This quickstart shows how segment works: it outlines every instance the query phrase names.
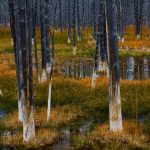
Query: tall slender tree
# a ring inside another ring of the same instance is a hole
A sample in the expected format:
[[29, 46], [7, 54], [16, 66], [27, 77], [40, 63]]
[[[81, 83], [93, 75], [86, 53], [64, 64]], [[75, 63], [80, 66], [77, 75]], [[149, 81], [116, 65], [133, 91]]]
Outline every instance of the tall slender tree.
[[21, 95], [21, 105], [23, 120], [23, 138], [26, 142], [28, 138], [28, 136], [27, 138], [28, 128], [27, 111], [27, 45], [26, 38], [27, 40], [26, 31], [26, 12], [25, 7], [26, 5], [25, 0], [20, 1], [18, 0], [17, 1], [18, 6], [18, 10], [19, 30], [19, 43], [18, 41], [19, 47], [19, 57], [20, 73], [20, 79]]
[[28, 75], [29, 73], [28, 80], [28, 87], [29, 91], [28, 89], [29, 97], [29, 112], [30, 116], [28, 118], [28, 125], [27, 129], [26, 138], [27, 141], [31, 140], [35, 138], [35, 131], [34, 114], [34, 106], [33, 89], [33, 69], [32, 52], [32, 39], [33, 27], [32, 16], [33, 18], [32, 9], [32, 0], [27, 0], [26, 3], [27, 24], [27, 38], [28, 58], [27, 56], [28, 64], [29, 64], [28, 67]]
[[73, 0], [73, 55], [76, 55], [76, 0]]
[[143, 10], [142, 12], [143, 8], [143, 4], [144, 0], [134, 0], [134, 9], [135, 13], [134, 11], [135, 15], [135, 33], [138, 39], [140, 38], [141, 29], [142, 25], [142, 14]]
[[120, 82], [119, 67], [119, 63], [118, 48], [117, 29], [117, 20], [116, 7], [115, 0], [106, 0], [107, 13], [108, 29], [108, 42], [109, 48], [108, 46], [109, 52], [109, 108], [110, 126], [110, 130], [114, 132], [121, 131], [122, 131], [123, 128], [122, 123], [121, 103], [120, 92]]
[[62, 25], [62, 0], [59, 0], [59, 26], [61, 33], [63, 28]]
[[107, 47], [107, 42], [106, 27], [106, 13], [105, 4], [104, 0], [103, 0], [100, 2], [99, 15], [98, 27], [99, 39], [100, 55], [99, 67], [99, 71], [106, 71], [108, 66], [108, 62]]
[[70, 17], [71, 10], [71, 2], [72, 1], [68, 0], [68, 43], [72, 42], [70, 41], [71, 35], [71, 15]]
[[35, 0], [33, 0], [33, 9], [32, 7], [33, 11], [33, 32], [34, 46], [35, 55], [36, 69], [39, 83], [40, 81], [40, 70], [39, 61], [38, 54], [37, 43], [36, 34], [36, 30], [37, 20], [36, 22], [37, 18], [37, 14], [36, 10], [38, 10], [38, 2]]
[[42, 57], [42, 71], [41, 78], [41, 82], [45, 82], [47, 80], [46, 69], [46, 42], [45, 27], [45, 0], [41, 0], [40, 3], [40, 11], [41, 9], [40, 13], [41, 11], [40, 15], [41, 27], [41, 43]]
[[45, 0], [45, 33], [46, 47], [45, 53], [46, 57], [46, 64], [47, 72], [50, 72], [50, 38], [49, 34], [50, 26], [50, 13], [49, 8], [50, 4], [50, 0]]
[[51, 36], [52, 36], [52, 52], [51, 67], [50, 75], [49, 88], [48, 99], [47, 114], [47, 121], [51, 120], [50, 119], [51, 107], [51, 97], [52, 91], [51, 93], [52, 89], [52, 84], [53, 74], [54, 62], [54, 58], [55, 44], [55, 30], [56, 26], [55, 28], [56, 24], [56, 13], [57, 7], [57, 3], [56, 1], [56, 6], [54, 8], [54, 15], [53, 28], [53, 32]]
[[80, 5], [79, 0], [77, 0], [77, 15], [78, 29], [78, 41], [82, 40], [81, 39], [81, 34], [80, 25], [81, 27], [80, 20]]

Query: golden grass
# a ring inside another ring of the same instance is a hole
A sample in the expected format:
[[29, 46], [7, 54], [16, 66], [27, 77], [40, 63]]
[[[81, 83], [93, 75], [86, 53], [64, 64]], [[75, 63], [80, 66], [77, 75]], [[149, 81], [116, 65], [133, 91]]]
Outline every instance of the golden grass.
[[[95, 89], [91, 89], [91, 78], [87, 78], [80, 80], [73, 80], [69, 78], [65, 78], [60, 76], [56, 77], [54, 76], [53, 82], [52, 97], [52, 105], [51, 120], [48, 124], [46, 121], [46, 115], [48, 83], [40, 84], [34, 88], [34, 93], [36, 94], [35, 101], [35, 114], [36, 136], [35, 140], [31, 141], [30, 143], [26, 143], [22, 141], [22, 125], [18, 123], [17, 102], [17, 87], [15, 88], [14, 82], [16, 85], [15, 75], [16, 75], [15, 68], [14, 58], [13, 54], [7, 53], [0, 53], [0, 78], [5, 81], [5, 85], [3, 85], [3, 81], [0, 81], [1, 85], [0, 86], [4, 88], [4, 97], [0, 97], [0, 105], [7, 108], [7, 106], [11, 105], [11, 101], [14, 104], [8, 112], [8, 116], [4, 119], [3, 119], [0, 127], [0, 131], [4, 131], [7, 129], [17, 129], [17, 136], [10, 136], [7, 144], [13, 147], [17, 146], [21, 146], [28, 148], [38, 147], [50, 144], [53, 144], [57, 141], [55, 140], [60, 138], [60, 129], [67, 126], [73, 130], [73, 138], [77, 148], [86, 147], [87, 144], [93, 146], [100, 145], [97, 143], [105, 143], [107, 148], [115, 148], [116, 145], [120, 146], [127, 145], [127, 149], [131, 146], [138, 148], [147, 148], [149, 144], [150, 138], [148, 134], [143, 130], [146, 128], [139, 124], [137, 125], [133, 119], [135, 117], [136, 105], [136, 96], [137, 94], [140, 107], [140, 111], [143, 112], [149, 110], [149, 102], [150, 80], [138, 81], [129, 81], [121, 80], [121, 87], [122, 93], [121, 93], [123, 109], [123, 113], [129, 113], [129, 119], [124, 119], [123, 123], [124, 125], [124, 129], [123, 133], [119, 133], [115, 134], [109, 131], [108, 120], [108, 78], [97, 78], [97, 84]], [[98, 116], [102, 122], [97, 122], [93, 124], [94, 127], [85, 135], [79, 135], [76, 131], [79, 127], [80, 123], [88, 121], [86, 119], [90, 114], [96, 121]], [[60, 40], [56, 45], [56, 52], [66, 50], [72, 51], [72, 44], [68, 45], [63, 43], [64, 41], [63, 37], [65, 32], [67, 35], [67, 31], [62, 32], [64, 33], [56, 32], [56, 37]], [[92, 31], [86, 28], [84, 33], [88, 38], [83, 40], [84, 42], [78, 43], [78, 47], [82, 49], [82, 44], [88, 49], [94, 49], [95, 45], [95, 41], [93, 41], [91, 37], [90, 38]], [[144, 43], [146, 47], [150, 47], [150, 45], [144, 42], [147, 40], [137, 40], [133, 38], [130, 42], [131, 34], [125, 42], [120, 44], [128, 45], [131, 48], [136, 46], [141, 47]], [[0, 49], [7, 48], [6, 44], [9, 40], [8, 36], [10, 31], [7, 29], [0, 29], [0, 33], [6, 34], [4, 39], [0, 35]], [[62, 62], [66, 59], [65, 55], [56, 58], [56, 62]], [[133, 27], [129, 27], [126, 31], [133, 34]], [[4, 140], [2, 135], [0, 135], [0, 146]], [[146, 29], [143, 34], [146, 36]], [[40, 36], [38, 32], [38, 41]], [[11, 82], [13, 79], [15, 81]], [[8, 43], [8, 47], [10, 46]]]

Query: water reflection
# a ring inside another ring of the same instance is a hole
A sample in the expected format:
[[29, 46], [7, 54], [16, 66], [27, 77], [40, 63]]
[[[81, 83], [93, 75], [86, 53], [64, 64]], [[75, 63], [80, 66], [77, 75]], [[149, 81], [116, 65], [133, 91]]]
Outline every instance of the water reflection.
[[[150, 59], [146, 57], [140, 58], [129, 57], [125, 57], [120, 59], [120, 73], [121, 79], [130, 80], [145, 80], [150, 78]], [[66, 61], [60, 64], [57, 64], [56, 71], [58, 75], [60, 74], [66, 76], [66, 77], [70, 77], [73, 79], [82, 79], [86, 77], [92, 77], [93, 71], [93, 64], [94, 66], [92, 59], [86, 60], [77, 60], [73, 59], [75, 60]], [[106, 72], [98, 72], [98, 76], [106, 76]]]
[[2, 119], [6, 116], [6, 112], [4, 110], [0, 109], [0, 119]]

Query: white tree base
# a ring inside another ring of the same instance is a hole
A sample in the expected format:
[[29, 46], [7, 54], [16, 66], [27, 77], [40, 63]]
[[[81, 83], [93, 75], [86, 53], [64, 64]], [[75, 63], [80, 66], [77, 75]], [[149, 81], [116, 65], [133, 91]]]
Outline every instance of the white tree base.
[[123, 44], [125, 40], [124, 41], [124, 37], [123, 36], [120, 40]]
[[110, 87], [110, 92], [112, 92], [110, 97], [111, 99], [110, 98], [109, 109], [110, 125], [110, 131], [115, 132], [121, 132], [123, 130], [122, 119], [121, 105], [120, 90], [120, 86], [117, 82], [116, 85], [116, 90], [114, 91], [115, 93], [113, 97], [112, 84]]
[[81, 41], [81, 37], [78, 36], [77, 40], [78, 38], [78, 41]]
[[32, 38], [32, 45], [34, 45], [34, 38]]
[[0, 91], [0, 96], [3, 96], [3, 94], [1, 90]]
[[72, 43], [71, 42], [71, 41], [68, 37], [68, 44]]
[[50, 73], [51, 69], [51, 64], [47, 64], [46, 67], [47, 74], [48, 73]]
[[35, 137], [35, 129], [34, 114], [34, 110], [32, 106], [31, 110], [30, 115], [28, 122], [26, 120], [23, 124], [23, 137], [24, 141], [29, 142], [29, 141], [34, 139]]
[[138, 33], [137, 35], [137, 39], [140, 39], [140, 35]]
[[11, 46], [14, 46], [14, 43], [12, 37], [11, 40]]
[[42, 83], [46, 82], [47, 78], [46, 71], [47, 70], [43, 69], [41, 75], [41, 83]]
[[39, 71], [38, 74], [38, 82], [41, 82], [41, 77]]
[[96, 71], [93, 71], [92, 80], [92, 88], [95, 88], [96, 86], [96, 82], [97, 76]]
[[110, 112], [110, 131], [115, 132], [121, 132], [123, 129], [122, 121], [121, 108], [121, 104], [110, 104], [109, 108]]
[[76, 47], [77, 46], [73, 47], [73, 55], [76, 55]]
[[47, 114], [47, 121], [51, 120], [50, 119], [51, 109], [51, 98], [52, 84], [52, 79], [49, 84], [49, 90], [48, 97], [48, 101]]
[[22, 104], [21, 100], [22, 99], [18, 100], [18, 120], [19, 122], [23, 122], [23, 117], [22, 108]]
[[108, 68], [106, 63], [105, 62], [101, 62], [100, 60], [99, 65], [98, 71], [101, 72], [107, 71], [107, 67]]
[[107, 65], [107, 78], [109, 78], [109, 67]]

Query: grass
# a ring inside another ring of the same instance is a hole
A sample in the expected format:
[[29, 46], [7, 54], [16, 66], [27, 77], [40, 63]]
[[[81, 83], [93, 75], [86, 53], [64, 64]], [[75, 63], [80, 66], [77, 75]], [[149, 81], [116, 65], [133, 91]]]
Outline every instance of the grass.
[[[34, 79], [35, 116], [36, 134], [36, 139], [28, 143], [23, 142], [22, 137], [22, 125], [18, 123], [17, 104], [17, 84], [15, 74], [15, 68], [13, 52], [10, 43], [9, 29], [0, 29], [0, 88], [3, 92], [3, 96], [0, 96], [0, 109], [4, 109], [8, 115], [5, 118], [0, 120], [0, 148], [5, 145], [12, 148], [21, 149], [39, 148], [50, 149], [61, 147], [63, 149], [68, 149], [64, 146], [70, 145], [75, 149], [83, 150], [81, 149], [111, 149], [120, 150], [120, 147], [125, 150], [132, 149], [149, 149], [150, 141], [150, 93], [149, 95], [150, 87], [150, 80], [138, 81], [121, 81], [121, 93], [122, 105], [123, 123], [124, 129], [123, 133], [114, 134], [109, 131], [109, 122], [108, 118], [109, 114], [108, 85], [108, 80], [105, 78], [99, 78], [95, 89], [91, 89], [91, 79], [87, 78], [78, 80], [72, 80], [72, 79], [60, 76], [54, 76], [52, 91], [52, 108], [51, 119], [49, 123], [46, 122], [46, 114], [48, 90], [48, 83], [42, 84], [37, 84], [36, 76]], [[62, 32], [64, 33], [56, 32], [56, 63], [69, 59], [75, 58], [72, 54], [72, 44], [67, 44], [67, 31]], [[92, 33], [89, 29], [85, 29], [82, 41], [77, 43], [78, 51], [77, 58], [88, 59], [94, 56], [95, 43], [92, 39]], [[144, 37], [139, 42], [130, 34], [126, 36], [126, 43], [129, 47], [129, 51], [120, 51], [120, 57], [129, 56], [141, 57], [144, 56], [149, 56], [149, 51], [144, 51], [130, 50], [138, 43], [138, 49], [141, 48], [146, 39], [146, 29], [144, 29]], [[40, 55], [40, 42], [39, 37], [41, 36], [37, 30], [39, 55]], [[11, 136], [2, 136], [5, 131], [11, 131]], [[126, 32], [130, 33], [133, 32], [133, 27], [129, 27]], [[145, 48], [149, 48], [149, 44], [145, 44]]]
[[[17, 118], [17, 95], [15, 91], [17, 91], [15, 78], [1, 77], [0, 84], [3, 90], [4, 96], [0, 97], [0, 105], [3, 109], [7, 110], [7, 116], [4, 120], [3, 118], [0, 129], [1, 132], [8, 130], [12, 131], [17, 129], [17, 134], [12, 139], [12, 136], [7, 144], [13, 147], [31, 148], [32, 147], [41, 147], [44, 145], [50, 145], [52, 146], [60, 140], [63, 129], [68, 129], [71, 133], [71, 139], [73, 142], [72, 146], [76, 149], [86, 148], [93, 149], [102, 147], [108, 149], [110, 148], [119, 149], [120, 146], [125, 146], [125, 149], [132, 148], [136, 149], [149, 148], [150, 136], [149, 119], [145, 122], [136, 124], [136, 121], [137, 99], [139, 103], [139, 108], [138, 116], [145, 116], [150, 113], [150, 99], [149, 95], [150, 85], [150, 81], [121, 81], [121, 91], [122, 107], [124, 122], [124, 132], [120, 135], [109, 132], [108, 121], [108, 83], [107, 79], [103, 78], [98, 79], [97, 85], [95, 90], [91, 90], [91, 79], [87, 78], [82, 80], [73, 80], [69, 78], [55, 77], [53, 81], [52, 108], [51, 120], [48, 124], [46, 121], [46, 112], [48, 85], [47, 83], [35, 87], [35, 109], [36, 139], [29, 144], [22, 142], [22, 126], [18, 123]], [[84, 133], [80, 135], [80, 128], [85, 126], [90, 121], [92, 122], [88, 130]], [[3, 141], [2, 136], [0, 136], [1, 142]]]
[[[119, 42], [119, 47], [123, 49], [119, 52], [120, 56], [133, 56], [137, 57], [145, 55], [148, 56], [150, 55], [149, 48], [150, 50], [150, 40], [147, 35], [148, 35], [148, 33], [147, 29], [143, 27], [143, 35], [141, 39], [136, 39], [134, 35], [134, 28], [133, 26], [129, 26], [128, 28], [127, 26], [125, 37], [125, 42]], [[84, 30], [82, 33], [82, 39], [81, 41], [77, 41], [77, 57], [88, 57], [92, 58], [94, 57], [95, 49], [95, 41], [93, 41], [92, 34], [92, 30], [90, 29], [84, 29]], [[58, 57], [72, 57], [73, 43], [67, 44], [67, 30], [65, 30], [61, 33], [57, 28], [55, 37], [55, 56]], [[11, 45], [10, 34], [10, 29], [6, 28], [0, 28], [0, 54], [13, 54], [13, 50]], [[40, 54], [40, 43], [41, 45], [40, 38], [40, 32], [38, 28], [37, 32], [37, 36], [38, 48]], [[71, 43], [72, 41], [72, 37], [73, 37], [71, 33]]]

